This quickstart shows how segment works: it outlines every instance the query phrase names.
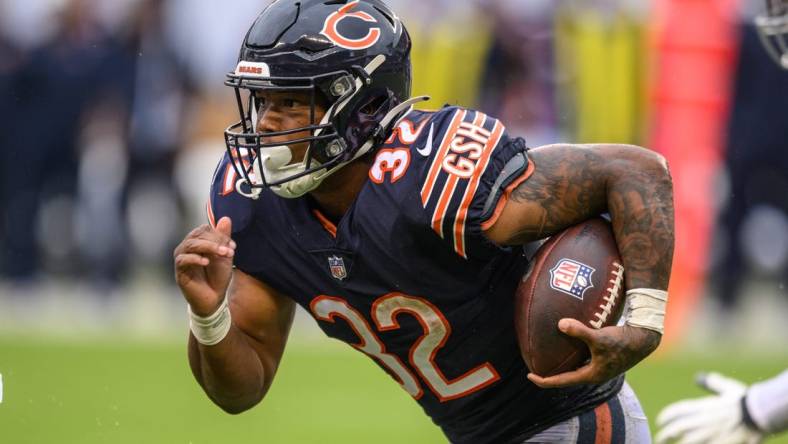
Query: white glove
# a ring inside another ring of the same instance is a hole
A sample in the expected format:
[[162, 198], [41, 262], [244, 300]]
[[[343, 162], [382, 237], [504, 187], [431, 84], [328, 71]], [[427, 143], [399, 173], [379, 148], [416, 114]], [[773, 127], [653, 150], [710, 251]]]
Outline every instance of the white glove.
[[763, 434], [744, 423], [742, 402], [747, 390], [747, 385], [714, 372], [698, 375], [698, 385], [718, 395], [679, 401], [664, 408], [657, 417], [658, 433], [656, 437], [656, 444], [664, 444], [674, 440], [680, 444], [699, 444], [703, 443], [726, 444], [758, 444], [763, 438]]

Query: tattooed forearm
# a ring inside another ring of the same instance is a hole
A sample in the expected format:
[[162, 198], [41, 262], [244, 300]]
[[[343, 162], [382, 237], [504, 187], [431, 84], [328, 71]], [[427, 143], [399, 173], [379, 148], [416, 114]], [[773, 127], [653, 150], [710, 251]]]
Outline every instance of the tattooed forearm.
[[670, 178], [665, 168], [653, 166], [645, 166], [612, 179], [609, 185], [608, 196], [608, 204], [619, 249], [627, 269], [626, 276], [627, 288], [650, 288], [667, 289], [671, 270], [674, 242], [674, 220], [672, 186]]
[[511, 198], [519, 209], [517, 219], [508, 226], [502, 224], [501, 230], [507, 232], [504, 243], [515, 244], [549, 236], [569, 226], [605, 212], [610, 212], [616, 240], [626, 268], [626, 287], [667, 289], [671, 266], [674, 240], [672, 183], [665, 164], [660, 156], [641, 148], [617, 145], [554, 145], [530, 151], [531, 159], [536, 165], [533, 175], [514, 191]]

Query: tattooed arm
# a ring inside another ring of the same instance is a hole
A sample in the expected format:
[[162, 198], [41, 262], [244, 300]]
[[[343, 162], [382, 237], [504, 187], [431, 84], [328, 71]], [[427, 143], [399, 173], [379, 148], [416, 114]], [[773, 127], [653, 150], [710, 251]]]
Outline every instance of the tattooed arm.
[[[570, 226], [605, 212], [610, 212], [616, 241], [624, 263], [626, 288], [650, 288], [666, 290], [670, 275], [674, 242], [672, 185], [666, 162], [656, 153], [639, 147], [624, 145], [550, 145], [531, 150], [529, 154], [535, 168], [531, 176], [513, 192], [497, 222], [484, 233], [493, 241], [502, 245], [517, 245], [550, 236]], [[564, 333], [585, 340], [592, 352], [592, 362], [577, 370], [548, 378], [529, 374], [529, 379], [543, 387], [554, 387], [607, 380], [629, 369], [652, 352], [659, 344], [661, 336], [654, 331], [628, 326], [592, 330], [576, 320], [562, 320], [558, 326]]]

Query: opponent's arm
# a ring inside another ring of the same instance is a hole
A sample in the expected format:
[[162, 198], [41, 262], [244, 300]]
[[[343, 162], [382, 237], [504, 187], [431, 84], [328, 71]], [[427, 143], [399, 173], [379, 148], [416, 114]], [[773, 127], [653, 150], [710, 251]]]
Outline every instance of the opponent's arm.
[[[535, 167], [531, 176], [512, 193], [499, 218], [485, 233], [492, 241], [502, 245], [522, 244], [552, 235], [570, 226], [609, 211], [616, 240], [625, 268], [625, 284], [628, 289], [642, 288], [666, 290], [670, 275], [674, 241], [672, 184], [665, 159], [650, 150], [628, 145], [574, 145], [563, 144], [540, 147], [528, 152]], [[587, 341], [592, 352], [592, 363], [576, 371], [548, 378], [531, 378], [539, 385], [550, 387], [591, 382], [601, 382], [625, 371], [651, 353], [659, 344], [662, 335], [652, 330], [627, 326], [592, 330], [578, 321], [566, 320], [558, 324], [563, 332]]]
[[226, 335], [215, 345], [204, 345], [197, 340], [193, 331], [190, 335], [188, 351], [190, 365], [195, 378], [212, 400], [228, 413], [240, 413], [254, 406], [264, 397], [272, 382], [282, 356], [294, 314], [294, 303], [265, 284], [241, 271], [231, 268], [235, 245], [230, 238], [230, 219], [222, 218], [215, 229], [206, 225], [195, 230], [187, 236], [175, 251], [176, 279], [193, 313], [200, 317], [205, 317], [219, 310], [224, 297], [228, 298], [231, 322]]
[[700, 398], [686, 399], [675, 402], [664, 408], [657, 417], [658, 432], [654, 441], [659, 444], [666, 444], [670, 442], [699, 442], [721, 444], [759, 443], [768, 435], [788, 430], [788, 370], [772, 379], [760, 382], [748, 387], [742, 382], [714, 372], [699, 375], [696, 382], [714, 395]]

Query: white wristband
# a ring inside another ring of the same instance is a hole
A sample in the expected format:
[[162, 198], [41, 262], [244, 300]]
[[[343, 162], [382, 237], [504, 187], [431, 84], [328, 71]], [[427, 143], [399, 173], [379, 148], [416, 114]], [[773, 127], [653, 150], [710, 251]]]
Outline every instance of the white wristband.
[[627, 290], [626, 295], [626, 301], [622, 318], [626, 325], [643, 328], [655, 331], [661, 334], [664, 334], [664, 321], [667, 299], [667, 291], [663, 290], [644, 288]]
[[216, 311], [212, 314], [206, 317], [202, 317], [197, 315], [192, 312], [191, 307], [187, 305], [190, 319], [190, 328], [195, 338], [199, 343], [207, 346], [211, 346], [218, 343], [226, 337], [232, 325], [231, 314], [226, 296]]

